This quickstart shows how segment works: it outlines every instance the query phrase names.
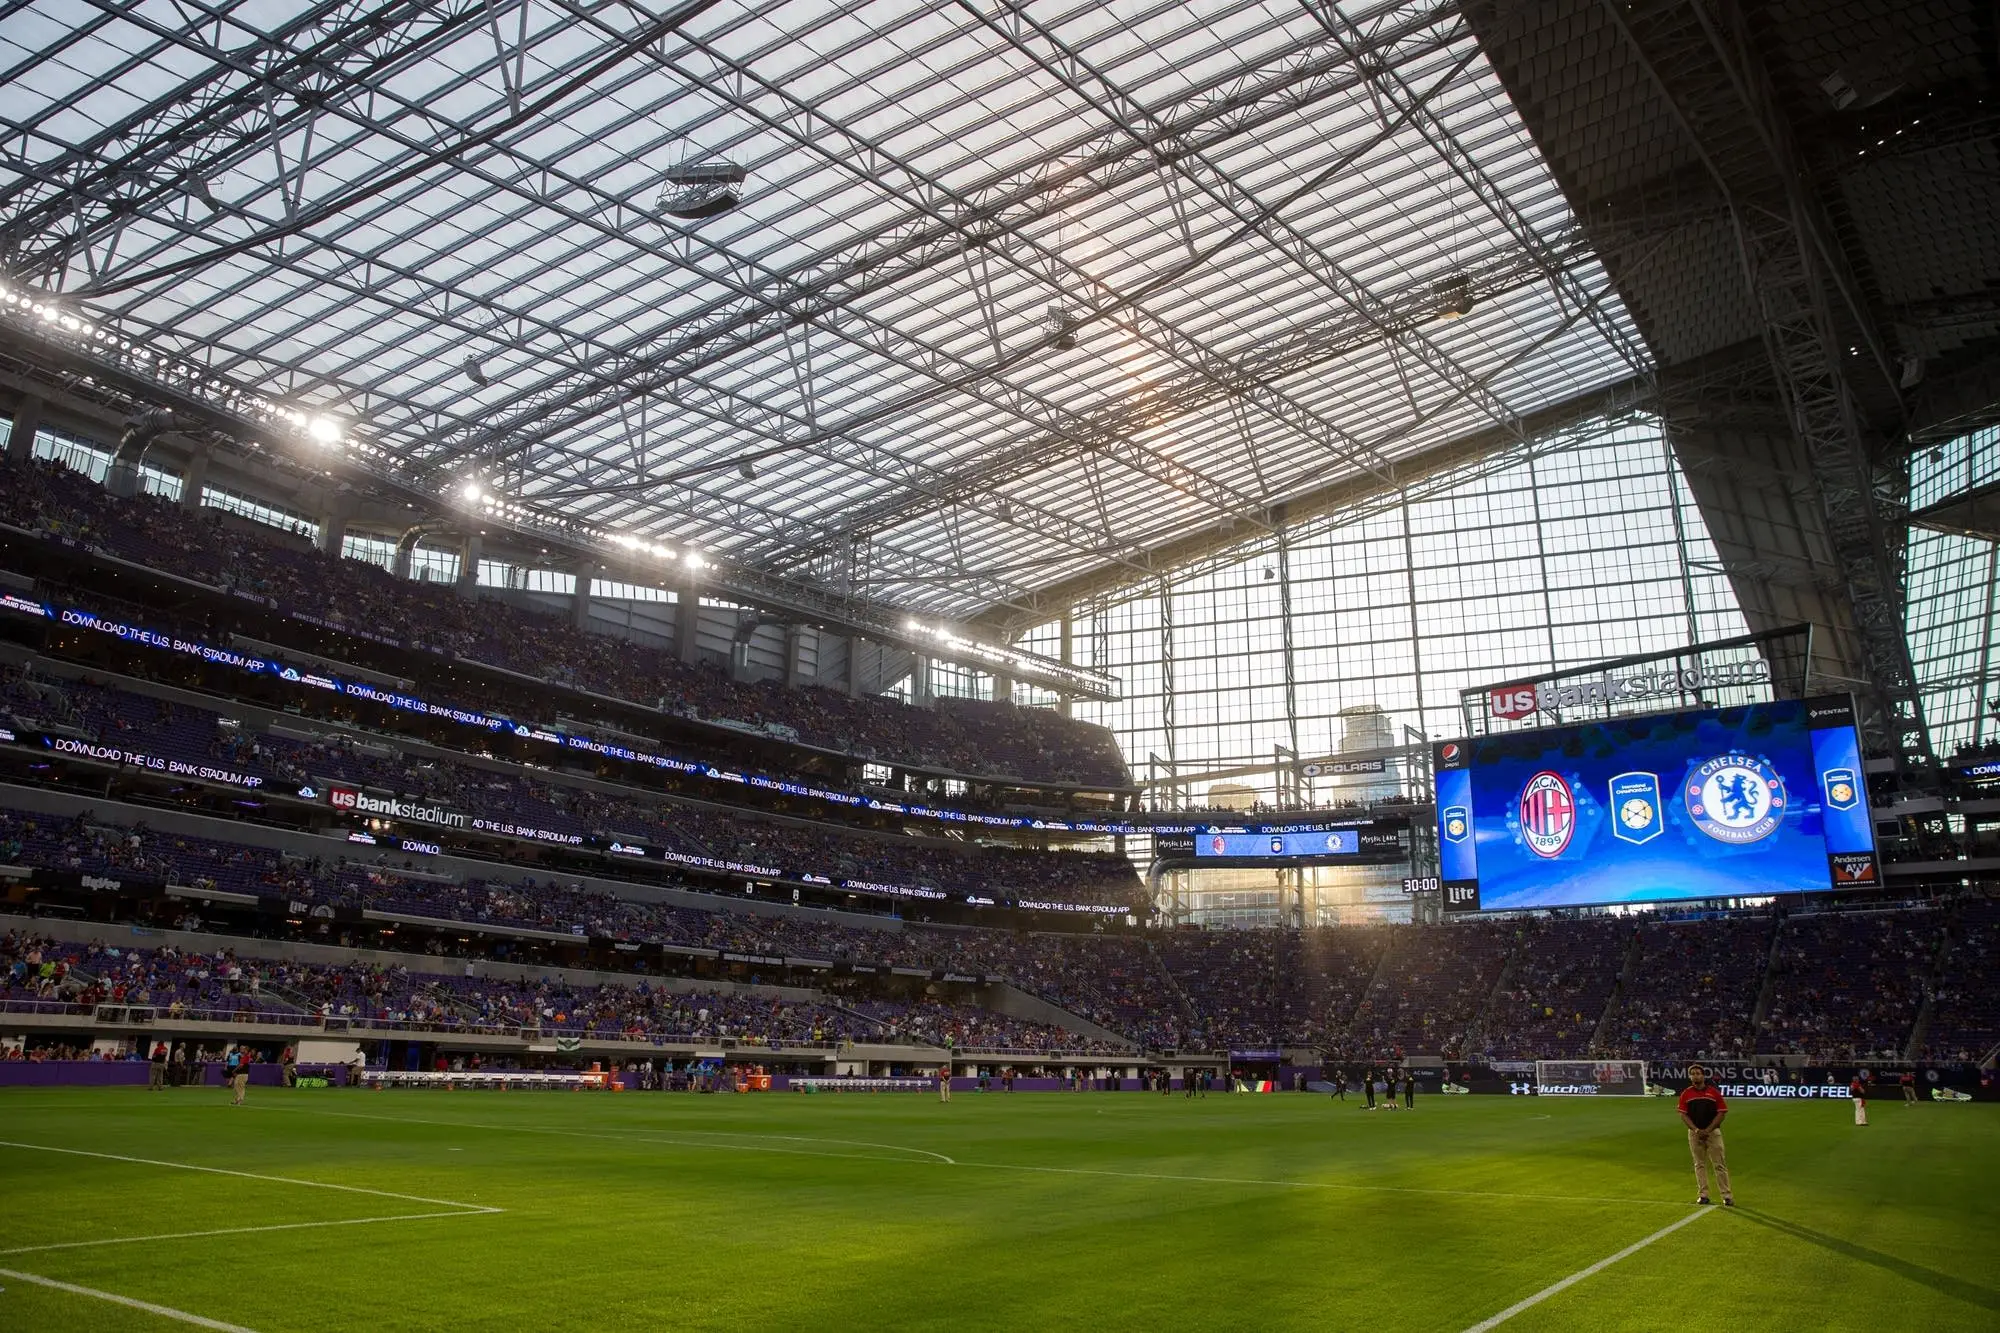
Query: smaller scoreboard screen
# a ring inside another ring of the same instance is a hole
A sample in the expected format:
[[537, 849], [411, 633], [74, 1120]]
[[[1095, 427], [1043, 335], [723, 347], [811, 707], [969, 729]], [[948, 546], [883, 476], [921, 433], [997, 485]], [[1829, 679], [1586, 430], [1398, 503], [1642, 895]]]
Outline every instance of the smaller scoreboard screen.
[[1262, 828], [1217, 826], [1189, 832], [1163, 833], [1155, 836], [1155, 854], [1164, 861], [1188, 862], [1202, 868], [1238, 867], [1263, 863], [1315, 864], [1384, 863], [1407, 859], [1406, 822], [1383, 820], [1336, 826]]
[[1352, 828], [1306, 832], [1240, 833], [1219, 832], [1196, 835], [1195, 852], [1197, 858], [1255, 858], [1352, 857], [1360, 851], [1359, 830]]
[[1434, 752], [1441, 874], [1447, 911], [1500, 910], [1753, 896], [1875, 886], [1880, 877], [1851, 697], [1831, 696], [1509, 733], [1437, 744]]

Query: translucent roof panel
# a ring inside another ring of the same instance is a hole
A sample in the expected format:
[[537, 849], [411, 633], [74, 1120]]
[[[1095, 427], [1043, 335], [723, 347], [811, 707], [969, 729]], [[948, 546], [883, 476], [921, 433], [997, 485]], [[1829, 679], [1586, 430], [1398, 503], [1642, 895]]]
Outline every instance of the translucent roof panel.
[[[1496, 78], [1451, 3], [1133, 3], [876, 0], [649, 4], [522, 0], [370, 5], [243, 0], [198, 10], [159, 0], [81, 12], [59, 0], [28, 0], [0, 21], [10, 152], [0, 170], [0, 239], [11, 278], [64, 293], [93, 318], [193, 357], [242, 386], [335, 414], [440, 495], [476, 475], [493, 493], [608, 530], [683, 543], [772, 574], [829, 580], [908, 609], [965, 617], [1207, 526], [1265, 523], [1274, 504], [1365, 471], [1391, 482], [1398, 459], [1648, 369], [1635, 331]], [[699, 220], [677, 216], [715, 173], [742, 172], [738, 203]]]

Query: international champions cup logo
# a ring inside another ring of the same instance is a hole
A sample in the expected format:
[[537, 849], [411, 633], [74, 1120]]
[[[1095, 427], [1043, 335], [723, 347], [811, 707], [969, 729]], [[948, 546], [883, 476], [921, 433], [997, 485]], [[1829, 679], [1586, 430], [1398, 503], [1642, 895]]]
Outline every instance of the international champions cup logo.
[[1569, 784], [1555, 772], [1545, 770], [1534, 775], [1524, 789], [1519, 801], [1519, 823], [1522, 836], [1532, 853], [1544, 858], [1558, 857], [1569, 845], [1576, 826], [1577, 812], [1576, 802]]
[[1739, 753], [1729, 753], [1709, 759], [1692, 770], [1683, 785], [1684, 805], [1693, 824], [1711, 839], [1740, 847], [1764, 840], [1780, 826], [1786, 807], [1786, 796], [1782, 781], [1772, 766], [1760, 757]]

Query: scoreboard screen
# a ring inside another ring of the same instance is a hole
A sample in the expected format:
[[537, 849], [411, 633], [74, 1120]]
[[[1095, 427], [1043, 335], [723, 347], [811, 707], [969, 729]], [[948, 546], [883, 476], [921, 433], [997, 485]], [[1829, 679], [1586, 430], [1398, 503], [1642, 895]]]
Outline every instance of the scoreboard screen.
[[1351, 857], [1360, 851], [1359, 830], [1352, 828], [1324, 831], [1302, 832], [1242, 833], [1214, 832], [1197, 835], [1194, 848], [1196, 857], [1253, 858]]
[[1434, 752], [1441, 874], [1447, 911], [1494, 910], [1722, 898], [1875, 886], [1881, 882], [1852, 702], [1846, 695], [1598, 722], [1438, 743]]
[[1301, 864], [1388, 863], [1407, 859], [1407, 821], [1384, 819], [1332, 826], [1211, 826], [1194, 830], [1155, 834], [1154, 855], [1164, 862], [1189, 864], [1202, 868], [1236, 868], [1272, 863]]

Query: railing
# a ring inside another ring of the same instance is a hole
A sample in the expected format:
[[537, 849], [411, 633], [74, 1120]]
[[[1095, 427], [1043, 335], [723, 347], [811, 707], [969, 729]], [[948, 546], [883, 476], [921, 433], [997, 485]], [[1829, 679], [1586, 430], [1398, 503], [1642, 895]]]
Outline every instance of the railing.
[[[532, 1041], [571, 1039], [581, 1042], [700, 1046], [733, 1052], [788, 1050], [842, 1051], [858, 1045], [891, 1045], [940, 1050], [935, 1042], [894, 1032], [871, 1037], [826, 1039], [729, 1036], [693, 1032], [648, 1030], [638, 1034], [592, 1028], [527, 1026], [517, 1023], [467, 1023], [348, 1014], [295, 1013], [265, 1010], [101, 1004], [89, 1005], [52, 1001], [9, 999], [0, 1002], [0, 1013], [79, 1018], [123, 1025], [154, 1025], [163, 1021], [269, 1025], [339, 1032], [419, 1033], [458, 1036], [483, 1036]], [[1134, 1054], [1078, 1048], [963, 1047], [959, 1054], [1029, 1058]]]

